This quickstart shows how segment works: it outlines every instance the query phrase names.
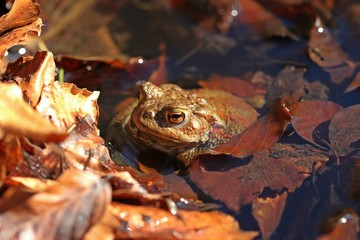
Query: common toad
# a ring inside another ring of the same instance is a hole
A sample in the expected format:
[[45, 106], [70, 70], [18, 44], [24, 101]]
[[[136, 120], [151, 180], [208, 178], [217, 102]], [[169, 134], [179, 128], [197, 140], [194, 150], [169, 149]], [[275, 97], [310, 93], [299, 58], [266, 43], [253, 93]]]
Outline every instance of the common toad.
[[109, 127], [108, 140], [113, 140], [120, 148], [127, 144], [134, 148], [139, 150], [147, 148], [153, 148], [176, 157], [186, 165], [189, 165], [194, 157], [203, 153], [207, 150], [226, 142], [234, 136], [240, 133], [247, 127], [256, 120], [258, 114], [255, 109], [248, 104], [243, 99], [223, 91], [218, 91], [206, 89], [201, 89], [185, 90], [174, 84], [165, 84], [157, 86], [149, 82], [145, 82], [140, 86], [138, 99], [119, 111], [113, 119]]

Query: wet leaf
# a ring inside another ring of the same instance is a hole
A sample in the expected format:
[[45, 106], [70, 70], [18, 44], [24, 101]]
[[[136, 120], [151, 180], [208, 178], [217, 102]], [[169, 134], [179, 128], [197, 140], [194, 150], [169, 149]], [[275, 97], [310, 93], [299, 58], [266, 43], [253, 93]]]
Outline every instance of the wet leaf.
[[59, 142], [65, 139], [67, 135], [66, 133], [44, 119], [41, 115], [36, 112], [28, 105], [24, 102], [21, 89], [15, 84], [0, 83], [0, 107], [1, 111], [0, 116], [0, 130], [6, 133], [22, 137], [26, 137], [35, 140], [43, 142], [51, 141], [52, 142]]
[[117, 219], [119, 223], [117, 226], [123, 226], [122, 228], [116, 227], [115, 234], [117, 239], [151, 239], [160, 237], [163, 239], [174, 239], [174, 232], [176, 232], [176, 238], [183, 239], [252, 239], [259, 234], [253, 231], [241, 231], [237, 222], [230, 216], [217, 211], [209, 212], [184, 211], [180, 210], [175, 216], [168, 211], [150, 207], [126, 205], [117, 203], [111, 203], [110, 211]]
[[293, 35], [277, 17], [272, 13], [268, 11], [260, 4], [255, 1], [249, 0], [241, 0], [241, 6], [242, 10], [237, 19], [236, 18], [236, 23], [240, 24], [251, 25], [257, 31], [255, 36], [258, 35], [263, 38], [267, 38], [276, 36], [283, 37], [292, 37]]
[[[199, 159], [193, 162], [189, 170], [191, 180], [205, 193], [213, 198], [222, 202], [229, 208], [234, 211], [238, 211], [243, 206], [250, 203], [260, 195], [266, 187], [272, 191], [277, 192], [281, 192], [286, 189], [291, 192], [296, 188], [301, 185], [302, 181], [312, 173], [313, 162], [318, 161], [322, 162], [328, 160], [327, 154], [310, 145], [293, 145], [277, 143], [271, 150], [270, 154], [263, 152], [257, 153], [250, 157], [241, 160], [234, 158], [219, 158], [219, 156], [204, 155]], [[224, 182], [228, 187], [224, 188]]]
[[252, 84], [239, 78], [233, 77], [226, 77], [214, 74], [213, 74], [205, 81], [199, 81], [198, 83], [201, 87], [206, 88], [217, 90], [222, 90], [228, 92], [230, 92], [238, 96], [243, 97], [247, 97], [259, 94], [265, 94], [266, 90], [263, 88], [258, 88]]
[[345, 93], [347, 93], [353, 91], [358, 88], [360, 87], [360, 72], [358, 72], [352, 81], [348, 86], [345, 91]]
[[299, 102], [292, 104], [288, 106], [291, 117], [291, 122], [295, 130], [301, 137], [310, 142], [318, 146], [323, 145], [325, 144], [320, 142], [327, 139], [321, 139], [328, 130], [321, 129], [317, 129], [319, 125], [328, 121], [332, 119], [337, 112], [343, 109], [343, 107], [333, 102], [321, 100], [315, 100], [311, 101], [307, 101]]
[[285, 107], [280, 101], [269, 113], [262, 117], [257, 120], [244, 131], [240, 134], [234, 137], [229, 141], [212, 149], [208, 153], [215, 154], [225, 154], [234, 156], [240, 158], [245, 157], [258, 151], [266, 149], [270, 149], [279, 139], [285, 130], [285, 126], [289, 123], [290, 119], [289, 111]]
[[255, 199], [252, 206], [252, 213], [255, 218], [256, 219], [262, 234], [262, 239], [269, 239], [273, 232], [274, 232], [280, 221], [284, 210], [288, 194], [285, 192], [273, 198], [269, 197], [264, 199], [260, 198]]
[[350, 60], [348, 58], [337, 42], [336, 43], [331, 34], [327, 28], [326, 28], [318, 17], [311, 32], [309, 44], [308, 53], [313, 62], [317, 63], [321, 67], [330, 74], [331, 81], [337, 84], [341, 83], [348, 77], [352, 75], [355, 69], [355, 64]]
[[103, 214], [111, 199], [111, 191], [109, 183], [95, 175], [89, 173], [74, 171], [70, 171], [63, 174], [59, 179], [58, 184], [49, 187], [43, 191], [36, 194], [28, 198], [22, 203], [0, 214], [0, 234], [2, 239], [18, 239], [19, 236], [29, 239], [33, 238], [40, 239], [81, 239], [88, 230]]
[[24, 42], [28, 33], [35, 33], [39, 36], [41, 31], [42, 19], [38, 18], [41, 12], [39, 4], [34, 0], [16, 0], [13, 5], [9, 13], [1, 16], [0, 21], [0, 62], [3, 57], [7, 49], [13, 46]]
[[[336, 219], [332, 219], [332, 221], [334, 221], [331, 225], [331, 230], [324, 233], [317, 239], [321, 240], [327, 240], [348, 239], [357, 239], [359, 235], [360, 230], [359, 223], [359, 217], [355, 210], [353, 209], [344, 209], [340, 215], [336, 216]], [[325, 227], [330, 228], [330, 225]]]
[[354, 105], [346, 108], [338, 112], [333, 118], [330, 123], [329, 130], [329, 137], [331, 146], [334, 150], [339, 156], [347, 156], [351, 154], [359, 155], [360, 141], [359, 142], [360, 136], [360, 128], [358, 122], [357, 122], [360, 117], [360, 104]]

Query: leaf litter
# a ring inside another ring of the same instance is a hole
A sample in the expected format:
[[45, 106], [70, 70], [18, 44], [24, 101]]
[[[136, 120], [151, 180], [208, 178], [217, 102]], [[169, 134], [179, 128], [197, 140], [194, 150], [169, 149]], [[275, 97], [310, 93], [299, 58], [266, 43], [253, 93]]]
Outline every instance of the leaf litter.
[[[318, 183], [317, 179], [333, 171], [334, 158], [338, 159], [337, 163], [347, 162], [349, 157], [358, 158], [357, 105], [342, 107], [321, 84], [323, 79], [308, 79], [312, 69], [288, 66], [268, 75], [260, 71], [251, 71], [242, 75], [225, 75], [215, 73], [205, 81], [197, 82], [204, 87], [226, 90], [246, 98], [262, 113], [258, 120], [244, 132], [227, 143], [195, 159], [185, 175], [177, 174], [173, 165], [166, 174], [157, 168], [117, 165], [100, 133], [104, 128], [99, 124], [98, 89], [109, 97], [119, 98], [118, 93], [127, 96], [134, 92], [138, 83], [145, 79], [163, 84], [170, 75], [167, 66], [172, 62], [164, 54], [156, 60], [139, 64], [139, 57], [126, 62], [118, 60], [92, 60], [64, 56], [54, 61], [51, 52], [41, 51], [8, 64], [0, 85], [2, 108], [0, 119], [0, 137], [1, 185], [4, 189], [0, 199], [2, 228], [2, 238], [13, 239], [19, 236], [33, 237], [38, 239], [43, 237], [73, 239], [92, 239], [98, 236], [120, 239], [149, 239], [160, 236], [165, 239], [174, 239], [174, 234], [181, 239], [205, 239], [216, 236], [231, 239], [253, 239], [260, 234], [263, 239], [278, 236], [279, 229], [283, 228], [288, 209], [297, 193], [303, 191], [309, 182]], [[240, 1], [245, 13], [228, 23], [232, 7], [214, 4], [215, 12], [225, 7], [227, 15], [219, 16], [211, 29], [226, 34], [231, 30], [230, 23], [238, 27], [253, 26], [256, 31], [249, 35], [250, 39], [285, 37], [294, 41], [307, 32], [296, 32], [284, 23], [283, 19], [291, 19], [291, 13], [299, 3], [291, 1], [280, 1], [286, 7], [283, 13], [274, 5], [268, 8], [260, 1]], [[352, 79], [356, 66], [329, 33], [317, 16], [309, 35], [308, 55], [324, 72], [328, 72], [330, 81], [337, 85], [343, 84]], [[40, 23], [38, 6], [35, 1], [17, 1], [2, 22], [6, 28], [0, 37], [3, 44], [2, 55], [11, 46], [23, 42], [28, 32], [40, 33]], [[359, 231], [355, 221], [348, 220], [348, 224], [327, 225], [332, 229], [316, 233], [322, 239], [334, 236], [355, 236]], [[331, 6], [317, 1], [299, 7], [299, 14], [306, 13], [310, 24], [314, 13], [321, 13], [324, 19], [332, 19]], [[73, 83], [55, 81], [55, 64], [66, 71], [65, 78]], [[114, 107], [105, 104], [107, 108], [100, 109], [105, 126]], [[249, 227], [247, 222], [237, 218], [239, 214], [255, 219], [256, 227]], [[351, 210], [341, 215], [341, 219], [351, 216], [356, 220], [358, 215]], [[18, 9], [28, 6], [33, 10], [20, 17]], [[344, 92], [354, 91], [357, 87], [355, 78]], [[202, 28], [206, 28], [210, 17], [204, 21], [196, 21]], [[94, 70], [100, 67], [108, 78]], [[317, 207], [314, 203], [305, 210], [311, 211]], [[212, 211], [204, 212], [200, 211], [202, 207]], [[17, 225], [12, 231], [8, 224]], [[52, 222], [50, 229], [44, 222]], [[224, 205], [226, 213], [212, 209], [224, 210]], [[81, 89], [76, 85], [93, 90]]]

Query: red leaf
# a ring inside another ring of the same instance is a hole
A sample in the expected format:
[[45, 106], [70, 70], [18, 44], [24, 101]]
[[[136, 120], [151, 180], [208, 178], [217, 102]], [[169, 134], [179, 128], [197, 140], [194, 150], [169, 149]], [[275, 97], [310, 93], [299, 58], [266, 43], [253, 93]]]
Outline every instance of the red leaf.
[[259, 119], [239, 135], [236, 136], [229, 141], [213, 149], [208, 153], [213, 154], [228, 154], [240, 158], [245, 157], [260, 150], [265, 149], [269, 149], [278, 141], [284, 130], [286, 125], [290, 120], [290, 116], [287, 110], [284, 105], [280, 102], [267, 114]]
[[315, 100], [311, 101], [298, 102], [289, 106], [289, 109], [291, 117], [291, 122], [296, 132], [304, 139], [318, 146], [319, 146], [316, 140], [320, 140], [316, 137], [314, 139], [315, 130], [320, 124], [325, 122], [331, 120], [334, 115], [344, 107], [330, 101], [320, 100]]
[[360, 118], [360, 103], [346, 108], [336, 114], [330, 123], [329, 130], [329, 137], [330, 143], [332, 147], [339, 156], [345, 156], [349, 155], [354, 152], [359, 154], [360, 142], [360, 126], [358, 122]]
[[360, 87], [360, 72], [358, 72], [353, 80], [346, 89], [345, 92], [346, 93], [353, 91], [358, 88]]

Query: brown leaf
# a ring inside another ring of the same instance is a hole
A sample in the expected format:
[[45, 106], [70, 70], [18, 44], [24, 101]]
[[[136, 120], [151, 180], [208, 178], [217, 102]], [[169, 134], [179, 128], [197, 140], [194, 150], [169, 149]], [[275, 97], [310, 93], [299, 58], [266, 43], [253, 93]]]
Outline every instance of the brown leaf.
[[252, 214], [256, 220], [258, 224], [261, 231], [262, 237], [264, 239], [270, 239], [270, 237], [275, 230], [279, 223], [281, 219], [285, 206], [288, 194], [286, 192], [278, 195], [274, 198], [258, 198], [253, 202], [252, 209]]
[[34, 0], [16, 0], [12, 6], [10, 11], [9, 13], [2, 16], [1, 15], [0, 22], [0, 34], [2, 34], [9, 31], [10, 30], [24, 26], [29, 24], [37, 20], [41, 12], [39, 4]]
[[338, 112], [333, 118], [330, 123], [329, 130], [329, 135], [330, 143], [332, 147], [339, 156], [347, 156], [351, 154], [359, 155], [360, 141], [359, 142], [360, 136], [360, 125], [357, 123], [360, 118], [360, 104], [354, 105], [346, 108]]
[[13, 46], [24, 42], [28, 33], [35, 33], [38, 35], [40, 35], [42, 23], [42, 19], [38, 18], [41, 12], [39, 4], [34, 0], [16, 0], [13, 5], [9, 13], [4, 15], [0, 19], [0, 62], [3, 57], [7, 49]]
[[60, 142], [66, 138], [67, 134], [59, 129], [59, 128], [51, 124], [24, 102], [21, 89], [17, 85], [13, 84], [0, 83], [0, 107], [1, 111], [0, 116], [0, 129], [6, 133], [13, 134], [17, 136], [24, 137], [43, 142]]
[[321, 235], [318, 239], [321, 240], [327, 240], [348, 239], [358, 239], [359, 234], [360, 230], [359, 225], [359, 217], [355, 210], [351, 209], [346, 210], [348, 211], [343, 211], [343, 213], [335, 219], [333, 219], [333, 220], [337, 221], [331, 225], [333, 225], [331, 231], [325, 233]]
[[345, 78], [351, 76], [355, 69], [355, 64], [351, 61], [350, 61], [337, 42], [334, 41], [329, 31], [323, 24], [318, 17], [315, 23], [311, 32], [309, 44], [308, 53], [313, 62], [317, 63], [321, 67], [330, 74], [331, 81], [337, 84], [339, 84], [343, 82]]
[[59, 178], [58, 184], [51, 186], [42, 192], [36, 194], [28, 198], [22, 203], [4, 212], [0, 216], [0, 235], [1, 239], [17, 239], [20, 235], [26, 238], [47, 239], [81, 239], [88, 230], [103, 214], [111, 199], [111, 191], [109, 183], [105, 180], [93, 174], [77, 171], [68, 171]]
[[360, 87], [360, 72], [358, 72], [351, 83], [348, 86], [345, 91], [345, 93], [347, 93], [355, 90], [356, 89]]
[[[222, 202], [229, 208], [234, 211], [238, 211], [242, 206], [250, 203], [259, 196], [266, 187], [273, 191], [280, 192], [287, 188], [290, 192], [301, 185], [302, 181], [311, 174], [312, 170], [313, 162], [318, 161], [322, 162], [328, 160], [328, 155], [311, 145], [290, 145], [277, 143], [271, 150], [270, 155], [264, 152], [256, 153], [251, 157], [239, 160], [235, 158], [222, 158], [218, 156], [204, 155], [194, 161], [190, 167], [189, 171], [191, 181], [205, 193], [213, 198]], [[223, 187], [225, 182], [228, 187]]]
[[51, 119], [52, 122], [61, 129], [67, 130], [75, 124], [80, 119], [88, 115], [90, 116], [93, 122], [97, 123], [99, 113], [98, 110], [98, 106], [96, 101], [99, 95], [98, 91], [91, 92], [86, 89], [79, 89], [75, 84], [59, 82], [56, 81], [44, 86], [41, 98], [35, 109], [39, 112], [46, 118]]
[[242, 97], [246, 97], [253, 96], [259, 94], [265, 94], [266, 90], [262, 88], [258, 88], [252, 84], [239, 78], [233, 77], [225, 77], [214, 74], [210, 76], [208, 80], [204, 81], [199, 81], [198, 83], [201, 87], [206, 88], [217, 90], [222, 90], [228, 92], [230, 92], [238, 96]]
[[262, 5], [252, 0], [241, 0], [241, 6], [242, 10], [237, 19], [237, 23], [242, 23], [253, 26], [253, 28], [257, 30], [257, 34], [264, 38], [267, 38], [275, 36], [285, 37], [288, 36], [293, 36], [293, 34], [289, 32], [282, 22], [273, 14], [265, 9]]
[[288, 111], [284, 105], [279, 102], [269, 113], [264, 116], [260, 118], [243, 132], [236, 136], [226, 143], [212, 149], [209, 153], [212, 154], [226, 154], [234, 156], [240, 158], [245, 157], [249, 155], [264, 149], [270, 149], [279, 139], [283, 133], [285, 126], [290, 122], [290, 116]]
[[291, 117], [291, 122], [295, 130], [301, 137], [310, 142], [318, 146], [319, 146], [318, 142], [323, 139], [319, 139], [323, 135], [319, 135], [322, 129], [316, 129], [319, 125], [328, 121], [332, 119], [335, 114], [339, 111], [343, 109], [343, 107], [333, 102], [321, 100], [315, 100], [311, 101], [307, 101], [299, 102], [292, 104], [288, 106]]
[[[152, 239], [161, 237], [161, 239], [174, 239], [174, 233], [176, 233], [176, 239], [252, 239], [258, 235], [258, 232], [245, 231], [241, 231], [237, 222], [230, 216], [217, 211], [209, 212], [185, 211], [179, 210], [176, 215], [171, 214], [169, 211], [151, 207], [137, 206], [128, 205], [116, 203], [112, 203], [110, 210], [113, 215], [117, 217], [119, 224], [116, 226], [127, 226], [123, 228], [116, 227], [115, 231], [117, 239]], [[131, 232], [127, 230], [131, 228]]]
[[25, 96], [25, 100], [30, 103], [30, 107], [35, 107], [40, 99], [44, 84], [47, 85], [54, 81], [55, 65], [53, 58], [53, 54], [51, 52], [43, 51], [42, 52], [38, 52], [32, 57], [20, 57], [17, 61], [13, 63], [9, 63], [6, 70], [5, 75], [6, 80], [13, 80], [17, 82], [22, 90]]

